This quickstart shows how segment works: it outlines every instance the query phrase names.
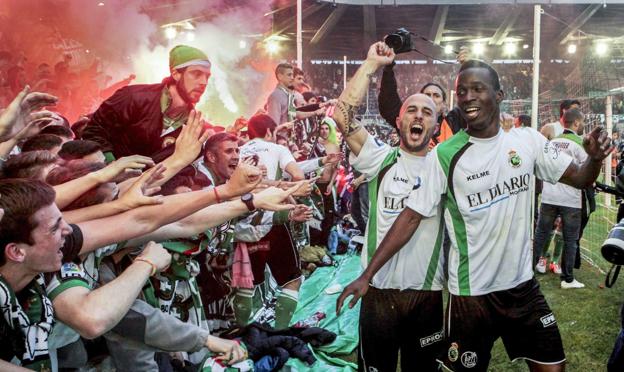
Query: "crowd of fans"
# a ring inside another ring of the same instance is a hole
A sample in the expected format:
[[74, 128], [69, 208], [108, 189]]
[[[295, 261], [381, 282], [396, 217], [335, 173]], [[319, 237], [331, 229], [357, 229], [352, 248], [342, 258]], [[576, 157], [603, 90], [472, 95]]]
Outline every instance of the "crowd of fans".
[[[425, 64], [397, 64], [394, 68], [397, 78], [400, 83], [399, 92], [402, 98], [419, 89], [424, 84], [428, 82], [434, 82], [438, 83], [447, 90], [454, 89], [453, 73], [457, 68], [455, 64], [435, 63], [429, 62]], [[516, 63], [518, 64], [499, 64], [495, 65], [501, 76], [501, 83], [506, 95], [506, 99], [512, 100], [521, 99], [530, 99], [532, 86], [532, 64]], [[343, 77], [343, 67], [338, 64], [309, 64], [308, 68], [311, 82], [320, 95], [334, 96], [342, 91]], [[540, 92], [550, 91], [554, 97], [566, 96], [568, 88], [567, 84], [579, 84], [567, 79], [574, 66], [569, 63], [545, 63], [541, 65], [540, 77]], [[349, 64], [347, 70], [347, 77], [351, 76], [358, 66]]]
[[[236, 325], [248, 328], [261, 308], [273, 308], [268, 318], [283, 337], [304, 337], [287, 330], [296, 307], [302, 272], [309, 275], [316, 267], [331, 264], [333, 255], [354, 248], [350, 238], [364, 233], [368, 217], [365, 178], [349, 165], [349, 152], [330, 115], [342, 90], [342, 69], [332, 66], [313, 65], [305, 72], [284, 64], [275, 69], [279, 85], [254, 117], [239, 120], [222, 132], [208, 126], [192, 108], [204, 91], [209, 75], [210, 62], [201, 51], [185, 46], [173, 48], [170, 60], [172, 75], [160, 84], [128, 86], [133, 76], [114, 84], [100, 73], [99, 62], [82, 71], [71, 71], [69, 55], [53, 63], [30, 64], [25, 57], [0, 51], [0, 143], [1, 172], [0, 191], [1, 224], [0, 291], [1, 322], [0, 363], [12, 361], [31, 368], [79, 368], [87, 363], [85, 340], [103, 337], [118, 372], [176, 364], [177, 359], [206, 366], [221, 360], [245, 370], [266, 357], [279, 367], [289, 358], [262, 348], [252, 338], [213, 336]], [[401, 99], [409, 96], [431, 81], [450, 88], [456, 68], [452, 65], [394, 66]], [[530, 65], [500, 65], [501, 83], [510, 98], [525, 98], [530, 88]], [[397, 131], [386, 125], [369, 124], [365, 128], [377, 139], [396, 147], [400, 140]], [[530, 125], [528, 116], [501, 116], [503, 129]], [[290, 354], [313, 362], [312, 352], [291, 339]], [[548, 89], [566, 89], [561, 80], [544, 73]], [[314, 262], [301, 261], [302, 251], [321, 248]], [[291, 78], [293, 92], [283, 90], [284, 81]], [[280, 290], [270, 287], [267, 268]], [[372, 80], [372, 93], [377, 91], [381, 77]], [[324, 334], [320, 345], [336, 336]]]

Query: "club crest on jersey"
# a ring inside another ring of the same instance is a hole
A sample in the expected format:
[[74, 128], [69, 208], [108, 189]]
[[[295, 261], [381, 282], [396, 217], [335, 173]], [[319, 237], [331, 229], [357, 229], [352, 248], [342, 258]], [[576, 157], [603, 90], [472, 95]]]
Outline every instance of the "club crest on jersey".
[[521, 158], [515, 150], [510, 150], [508, 154], [509, 156], [509, 163], [512, 167], [516, 168], [520, 166], [522, 162]]
[[462, 354], [461, 358], [461, 362], [464, 367], [468, 368], [472, 368], [476, 366], [477, 362], [477, 354], [471, 351], [467, 351]]
[[453, 342], [448, 350], [448, 351], [447, 355], [450, 362], [456, 362], [459, 356], [458, 344]]

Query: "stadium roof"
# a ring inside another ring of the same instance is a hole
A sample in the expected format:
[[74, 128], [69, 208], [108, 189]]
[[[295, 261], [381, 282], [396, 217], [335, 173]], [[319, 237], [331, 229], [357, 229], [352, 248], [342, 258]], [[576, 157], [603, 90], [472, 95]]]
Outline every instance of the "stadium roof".
[[[484, 56], [491, 58], [504, 58], [503, 45], [511, 42], [517, 45], [517, 58], [530, 58], [533, 41], [533, 4], [541, 2], [543, 10], [541, 28], [542, 58], [564, 58], [569, 44], [576, 44], [579, 49], [593, 48], [598, 41], [607, 41], [611, 57], [624, 58], [624, 1], [563, 1], [493, 0], [469, 1], [435, 0], [429, 1], [407, 0], [327, 0], [321, 1], [303, 0], [303, 40], [304, 58], [338, 58], [345, 55], [351, 58], [362, 58], [369, 45], [399, 27], [404, 27], [416, 34], [415, 47], [424, 55], [442, 59], [454, 58], [444, 52], [443, 46], [450, 44], [455, 50], [461, 45], [471, 45], [479, 41], [486, 49]], [[288, 37], [288, 50], [295, 51], [296, 13], [296, 0], [277, 0], [274, 11], [268, 16], [273, 16], [273, 33]]]

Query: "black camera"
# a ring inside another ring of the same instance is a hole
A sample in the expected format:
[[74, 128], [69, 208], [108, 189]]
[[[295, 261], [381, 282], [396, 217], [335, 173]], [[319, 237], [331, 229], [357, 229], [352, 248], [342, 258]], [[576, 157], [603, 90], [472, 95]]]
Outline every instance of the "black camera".
[[601, 249], [602, 256], [609, 262], [616, 265], [624, 265], [624, 219], [617, 224], [612, 228], [602, 246]]
[[388, 35], [384, 38], [384, 42], [390, 47], [394, 50], [395, 54], [405, 53], [412, 51], [412, 45], [411, 32], [404, 28], [399, 28], [394, 32]]

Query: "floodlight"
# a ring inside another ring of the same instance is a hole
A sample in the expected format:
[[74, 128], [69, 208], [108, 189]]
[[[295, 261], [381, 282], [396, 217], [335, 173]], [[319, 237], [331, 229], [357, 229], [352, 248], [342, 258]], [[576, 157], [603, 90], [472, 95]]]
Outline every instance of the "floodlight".
[[479, 43], [475, 43], [473, 46], [473, 51], [477, 56], [483, 54], [485, 50], [485, 48], [483, 44]]
[[448, 44], [444, 47], [444, 52], [447, 54], [449, 54], [453, 53], [453, 49], [452, 45]]
[[511, 56], [515, 54], [517, 50], [517, 45], [514, 43], [506, 43], [504, 46], [504, 51], [506, 55]]
[[280, 47], [279, 43], [275, 40], [267, 40], [265, 43], [265, 47], [266, 51], [270, 54], [274, 54], [278, 52], [280, 48]]
[[567, 48], [567, 52], [570, 54], [574, 54], [577, 50], [577, 46], [574, 44], [569, 44]]
[[169, 26], [164, 29], [165, 37], [170, 40], [172, 40], [176, 38], [177, 34], [177, 30], [173, 27]]
[[603, 56], [607, 54], [609, 48], [606, 42], [602, 41], [596, 44], [596, 52], [599, 56]]

